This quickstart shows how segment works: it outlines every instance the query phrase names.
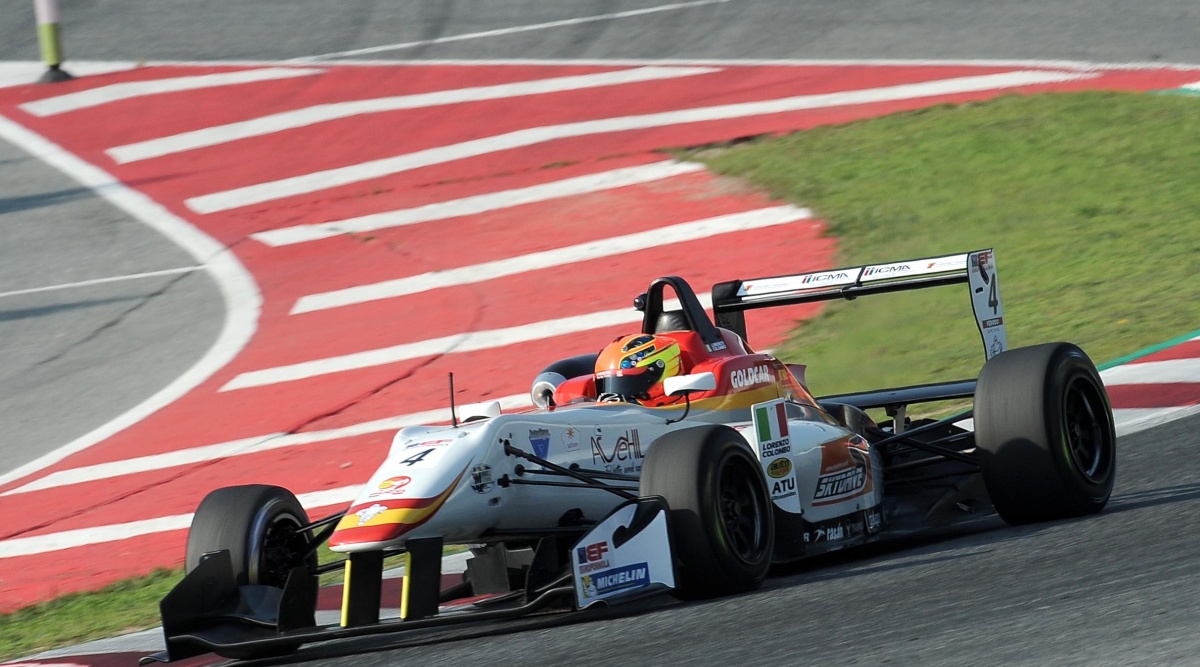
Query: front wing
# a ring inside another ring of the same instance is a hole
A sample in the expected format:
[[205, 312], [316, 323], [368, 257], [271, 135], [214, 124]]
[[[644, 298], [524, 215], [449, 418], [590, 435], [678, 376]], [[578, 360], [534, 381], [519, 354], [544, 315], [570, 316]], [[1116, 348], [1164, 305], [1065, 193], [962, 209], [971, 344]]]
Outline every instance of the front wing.
[[[667, 506], [660, 497], [630, 499], [616, 508], [607, 518], [589, 529], [556, 532], [540, 539], [531, 562], [524, 569], [524, 588], [506, 594], [483, 596], [487, 602], [443, 608], [440, 603], [465, 590], [441, 591], [441, 540], [420, 540], [408, 545], [400, 619], [380, 619], [380, 598], [383, 576], [383, 553], [371, 552], [351, 554], [347, 561], [340, 623], [317, 626], [311, 577], [316, 576], [302, 567], [294, 568], [284, 588], [237, 584], [229, 551], [208, 553], [160, 603], [166, 651], [143, 657], [138, 663], [171, 662], [210, 652], [229, 658], [246, 659], [286, 654], [307, 643], [517, 618], [550, 611], [576, 611], [597, 603], [618, 604], [674, 588], [675, 567], [668, 534]], [[480, 567], [479, 588], [495, 587], [495, 576], [488, 582], [487, 567]]]

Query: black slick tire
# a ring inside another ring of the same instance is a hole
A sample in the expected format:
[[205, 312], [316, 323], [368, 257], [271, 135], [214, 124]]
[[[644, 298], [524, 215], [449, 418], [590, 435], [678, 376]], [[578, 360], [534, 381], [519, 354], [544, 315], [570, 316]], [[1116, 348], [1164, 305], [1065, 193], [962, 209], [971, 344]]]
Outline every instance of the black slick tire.
[[1010, 525], [1081, 516], [1101, 511], [1111, 495], [1116, 473], [1116, 435], [1109, 401], [1096, 367], [1081, 349], [1070, 343], [1052, 343], [1007, 351], [987, 362], [981, 372], [976, 389], [974, 418], [978, 459], [985, 483], [997, 513]]
[[661, 496], [668, 502], [672, 544], [678, 563], [676, 596], [685, 599], [705, 598], [753, 590], [765, 579], [770, 565], [774, 539], [772, 503], [760, 464], [743, 438], [734, 430], [725, 426], [715, 425], [684, 429], [664, 435], [653, 443], [644, 459], [639, 491], [642, 496]]
[[[192, 571], [206, 552], [229, 549], [237, 585], [265, 585], [283, 588], [291, 569], [304, 564], [314, 573], [318, 562], [315, 552], [305, 558], [303, 554], [310, 536], [297, 530], [309, 522], [306, 512], [293, 494], [282, 487], [263, 485], [247, 485], [219, 488], [208, 494], [196, 510], [188, 535], [185, 566], [188, 572]], [[311, 579], [315, 594], [317, 579], [314, 575]]]

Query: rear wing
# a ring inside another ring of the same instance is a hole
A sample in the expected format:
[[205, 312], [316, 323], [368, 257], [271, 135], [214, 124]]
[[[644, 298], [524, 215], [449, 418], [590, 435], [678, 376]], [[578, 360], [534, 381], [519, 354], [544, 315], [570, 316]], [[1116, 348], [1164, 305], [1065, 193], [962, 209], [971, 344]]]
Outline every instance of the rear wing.
[[746, 340], [745, 310], [839, 299], [853, 300], [859, 296], [964, 283], [969, 285], [970, 299], [988, 360], [1008, 348], [993, 249], [985, 249], [961, 254], [922, 258], [882, 264], [848, 267], [809, 273], [729, 281], [716, 284], [712, 290], [713, 310], [717, 326], [732, 330]]

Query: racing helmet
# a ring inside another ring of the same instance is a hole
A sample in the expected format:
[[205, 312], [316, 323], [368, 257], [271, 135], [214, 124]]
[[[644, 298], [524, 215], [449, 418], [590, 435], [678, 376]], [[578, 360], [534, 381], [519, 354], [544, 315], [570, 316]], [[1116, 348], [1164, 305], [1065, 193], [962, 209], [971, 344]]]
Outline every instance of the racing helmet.
[[634, 402], [649, 406], [657, 406], [675, 401], [666, 396], [663, 390], [663, 380], [683, 373], [680, 345], [674, 339], [666, 336], [646, 334], [634, 334], [618, 338], [608, 345], [597, 357], [595, 380], [598, 400]]

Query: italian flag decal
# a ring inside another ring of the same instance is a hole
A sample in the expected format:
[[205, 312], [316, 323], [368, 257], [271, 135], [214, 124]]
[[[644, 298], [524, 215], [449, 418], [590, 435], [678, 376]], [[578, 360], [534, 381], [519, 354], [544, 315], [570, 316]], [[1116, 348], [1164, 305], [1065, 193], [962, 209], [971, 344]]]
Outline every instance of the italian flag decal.
[[754, 421], [757, 431], [759, 443], [777, 440], [788, 437], [788, 429], [784, 401], [774, 401], [773, 407], [770, 403], [756, 405], [754, 409]]
[[797, 481], [791, 447], [784, 398], [753, 405], [752, 410], [753, 422], [757, 443], [756, 451], [763, 469], [772, 500], [777, 507], [785, 511], [799, 514], [803, 512], [798, 492]]

